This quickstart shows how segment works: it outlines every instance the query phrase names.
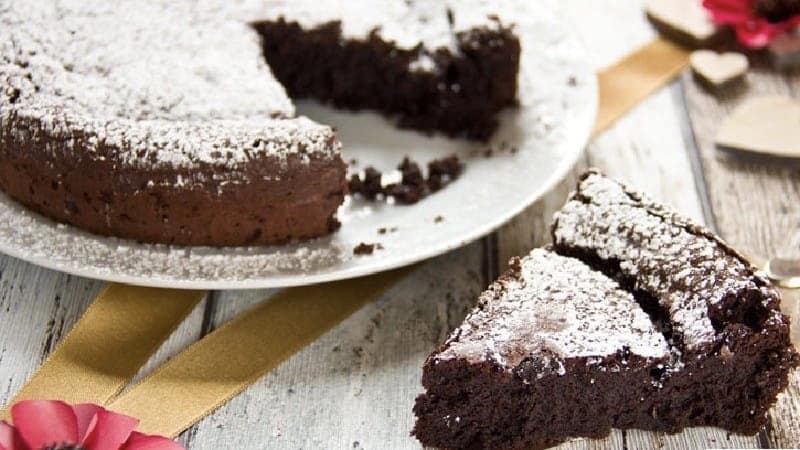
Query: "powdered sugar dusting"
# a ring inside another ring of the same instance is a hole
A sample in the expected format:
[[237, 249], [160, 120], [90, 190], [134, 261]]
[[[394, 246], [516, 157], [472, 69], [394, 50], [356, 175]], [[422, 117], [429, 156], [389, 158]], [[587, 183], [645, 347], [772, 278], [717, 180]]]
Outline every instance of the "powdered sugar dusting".
[[451, 334], [442, 352], [435, 356], [435, 360], [462, 358], [472, 362], [491, 361], [510, 371], [526, 358], [542, 359], [558, 373], [564, 371], [561, 361], [566, 358], [606, 356], [627, 349], [633, 354], [648, 358], [665, 358], [668, 354], [667, 343], [635, 300], [631, 294], [621, 289], [617, 283], [576, 259], [562, 256], [543, 249], [537, 249], [519, 262], [519, 274], [515, 277], [503, 277], [481, 296], [478, 308], [470, 314], [462, 325]]
[[[90, 154], [101, 146], [113, 153], [100, 156], [116, 158], [122, 163], [141, 166], [164, 164], [187, 167], [202, 163], [233, 165], [261, 156], [285, 157], [292, 154], [338, 155], [338, 147], [331, 145], [333, 130], [305, 119], [294, 119], [294, 106], [265, 63], [256, 33], [246, 23], [198, 8], [189, 0], [108, 2], [99, 0], [68, 0], [50, 1], [4, 0], [0, 7], [0, 84], [7, 88], [0, 93], [0, 123], [8, 123], [20, 133], [47, 133], [61, 138], [68, 147], [78, 144]], [[265, 144], [258, 147], [251, 145], [256, 140]]]
[[413, 49], [421, 45], [430, 50], [441, 48], [455, 49], [453, 35], [448, 18], [446, 1], [392, 0], [384, 0], [377, 2], [365, 2], [358, 0], [337, 0], [329, 1], [307, 0], [238, 0], [242, 4], [249, 4], [251, 10], [248, 15], [259, 20], [275, 21], [281, 19], [299, 24], [304, 28], [309, 29], [336, 22], [340, 23], [342, 37], [362, 40], [368, 38], [372, 32], [385, 41], [390, 42], [402, 49]]
[[331, 1], [303, 0], [237, 0], [236, 5], [240, 15], [256, 21], [274, 21], [283, 20], [297, 23], [306, 30], [337, 23], [344, 39], [365, 40], [374, 36], [403, 50], [416, 51], [419, 59], [413, 61], [410, 69], [416, 71], [433, 71], [438, 69], [429, 56], [442, 48], [457, 55], [463, 51], [458, 35], [476, 29], [498, 29], [502, 26], [510, 26], [520, 17], [519, 11], [524, 2], [491, 2], [483, 0], [383, 0], [379, 2], [366, 2], [359, 0], [335, 0]]
[[623, 185], [595, 172], [590, 172], [582, 181], [573, 197], [556, 216], [554, 234], [557, 245], [588, 249], [604, 259], [619, 261], [621, 271], [627, 276], [633, 277], [637, 286], [655, 296], [668, 312], [675, 331], [681, 335], [686, 350], [695, 350], [715, 339], [716, 333], [709, 316], [709, 307], [732, 295], [739, 295], [748, 291], [758, 291], [763, 299], [774, 299], [776, 294], [754, 271], [748, 263], [707, 230], [661, 205], [655, 203]]

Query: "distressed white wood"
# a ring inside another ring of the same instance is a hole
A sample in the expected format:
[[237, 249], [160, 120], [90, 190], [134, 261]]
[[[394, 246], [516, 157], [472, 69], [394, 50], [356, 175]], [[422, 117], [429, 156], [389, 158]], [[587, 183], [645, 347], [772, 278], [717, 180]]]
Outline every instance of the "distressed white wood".
[[[426, 263], [375, 302], [368, 305], [268, 375], [222, 409], [202, 422], [184, 437], [192, 449], [247, 448], [418, 448], [418, 443], [408, 435], [414, 422], [411, 410], [415, 398], [420, 392], [421, 367], [426, 357], [465, 316], [485, 284], [484, 277], [479, 273], [483, 255], [481, 243], [476, 243]], [[227, 318], [253, 306], [266, 292], [224, 293], [218, 298], [214, 324], [219, 325]]]
[[102, 287], [101, 282], [75, 277], [36, 267], [7, 256], [0, 255], [0, 404], [4, 405], [34, 372], [60, 339], [67, 333]]

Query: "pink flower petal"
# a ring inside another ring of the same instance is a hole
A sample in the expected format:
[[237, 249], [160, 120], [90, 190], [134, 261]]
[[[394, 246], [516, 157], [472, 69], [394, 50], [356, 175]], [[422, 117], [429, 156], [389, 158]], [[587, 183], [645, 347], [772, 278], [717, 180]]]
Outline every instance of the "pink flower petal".
[[4, 421], [0, 421], [0, 450], [28, 450], [28, 448], [23, 442], [16, 429]]
[[714, 22], [718, 24], [737, 24], [752, 18], [752, 9], [749, 0], [704, 0], [703, 5], [711, 14]]
[[14, 405], [11, 411], [13, 423], [28, 446], [35, 449], [46, 447], [55, 444], [69, 443], [74, 444], [78, 443], [78, 430], [77, 419], [71, 407], [62, 401], [23, 401]]
[[116, 413], [100, 408], [96, 415], [96, 425], [91, 429], [82, 442], [83, 446], [86, 450], [119, 450], [122, 445], [128, 440], [139, 421], [129, 416]]
[[186, 450], [180, 445], [174, 441], [164, 437], [145, 435], [134, 431], [131, 435], [127, 443], [119, 450]]
[[791, 29], [792, 25], [789, 21], [777, 23], [771, 23], [764, 19], [758, 18], [736, 26], [736, 34], [740, 42], [752, 48], [762, 48], [766, 46], [777, 36]]
[[791, 29], [800, 23], [800, 15], [778, 23], [771, 23], [765, 18], [756, 16], [752, 0], [703, 0], [703, 5], [710, 13], [713, 21], [719, 25], [730, 25], [734, 27], [737, 38], [741, 43], [751, 48], [762, 48], [766, 46], [777, 36]]
[[97, 416], [99, 412], [105, 410], [98, 405], [85, 403], [87, 404], [82, 404], [72, 405], [72, 408], [77, 420], [78, 434], [78, 442], [83, 442], [95, 427], [97, 423]]

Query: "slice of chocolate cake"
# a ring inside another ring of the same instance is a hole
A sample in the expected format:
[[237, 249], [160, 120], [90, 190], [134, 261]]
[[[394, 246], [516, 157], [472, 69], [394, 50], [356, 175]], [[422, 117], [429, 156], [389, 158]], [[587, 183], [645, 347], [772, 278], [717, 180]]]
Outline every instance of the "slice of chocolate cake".
[[520, 44], [512, 29], [509, 13], [487, 1], [444, 1], [395, 0], [378, 2], [351, 0], [331, 2], [312, 0], [273, 0], [264, 2], [263, 18], [255, 24], [262, 36], [265, 56], [275, 74], [293, 98], [311, 97], [344, 108], [377, 110], [398, 118], [401, 126], [484, 140], [490, 137], [497, 125], [497, 112], [515, 103], [520, 52]]
[[635, 407], [644, 397], [649, 405], [657, 382], [652, 372], [664, 373], [669, 366], [670, 354], [667, 342], [629, 292], [623, 291], [616, 282], [578, 260], [539, 249], [522, 259], [512, 260], [512, 268], [482, 294], [477, 307], [439, 349], [430, 356], [425, 364], [422, 383], [428, 391], [418, 398], [414, 411], [418, 417], [414, 433], [423, 444], [443, 448], [536, 448], [548, 446], [571, 436], [603, 436], [611, 426], [633, 426], [639, 418]]
[[553, 231], [555, 247], [560, 253], [580, 258], [618, 281], [637, 296], [663, 326], [675, 353], [681, 354], [679, 371], [665, 375], [659, 394], [663, 399], [652, 413], [659, 417], [659, 428], [671, 431], [692, 425], [716, 425], [736, 432], [754, 434], [767, 422], [767, 411], [786, 384], [788, 371], [798, 363], [798, 357], [789, 339], [789, 319], [780, 312], [780, 294], [743, 256], [705, 228], [596, 171], [590, 171], [582, 176], [575, 193], [556, 216]]
[[556, 254], [537, 249], [482, 295], [478, 308], [425, 363], [422, 381], [427, 391], [417, 399], [415, 435], [425, 444], [447, 448], [524, 448], [548, 446], [572, 437], [600, 437], [615, 427], [674, 432], [688, 426], [718, 426], [737, 433], [755, 434], [767, 421], [767, 413], [799, 358], [789, 339], [789, 319], [780, 313], [780, 294], [745, 259], [709, 231], [592, 170], [582, 177], [576, 191], [556, 218], [553, 230]]

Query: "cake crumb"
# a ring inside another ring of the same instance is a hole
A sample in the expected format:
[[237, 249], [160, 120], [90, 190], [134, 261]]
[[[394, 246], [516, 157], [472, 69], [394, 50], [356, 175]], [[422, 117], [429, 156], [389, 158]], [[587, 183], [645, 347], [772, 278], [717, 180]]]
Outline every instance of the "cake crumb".
[[437, 215], [434, 219], [434, 223], [440, 223], [444, 221], [444, 217], [440, 215]]
[[354, 247], [353, 252], [354, 255], [371, 255], [375, 250], [379, 250], [384, 249], [382, 245], [378, 243], [373, 243], [369, 244], [363, 242]]
[[376, 199], [378, 195], [383, 193], [384, 191], [381, 181], [382, 176], [381, 172], [369, 165], [364, 171], [364, 175], [363, 179], [356, 174], [352, 175], [349, 182], [349, 189], [351, 193], [362, 195], [365, 199], [372, 200]]
[[383, 186], [381, 181], [383, 174], [371, 165], [364, 170], [363, 177], [357, 174], [351, 175], [348, 185], [351, 194], [358, 194], [368, 200], [373, 200], [393, 198], [395, 202], [407, 205], [417, 203], [432, 193], [440, 190], [457, 179], [464, 172], [464, 165], [456, 155], [450, 155], [444, 158], [436, 159], [428, 163], [428, 175], [425, 179], [418, 163], [406, 156], [397, 168], [401, 175], [400, 182]]
[[433, 192], [440, 190], [460, 176], [464, 169], [464, 165], [456, 155], [451, 155], [444, 158], [433, 160], [428, 165], [428, 188]]

